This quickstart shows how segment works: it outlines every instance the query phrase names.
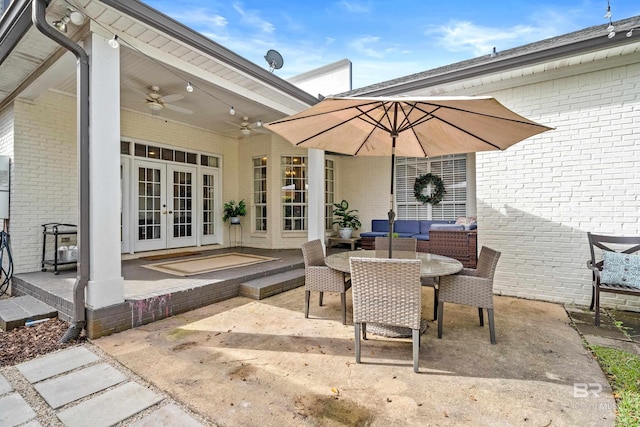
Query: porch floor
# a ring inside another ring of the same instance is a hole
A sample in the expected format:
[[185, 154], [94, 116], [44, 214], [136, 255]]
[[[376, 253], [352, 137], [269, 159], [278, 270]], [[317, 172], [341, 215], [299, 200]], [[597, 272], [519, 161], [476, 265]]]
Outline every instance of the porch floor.
[[[246, 281], [261, 276], [266, 276], [290, 269], [304, 267], [302, 255], [300, 249], [289, 249], [279, 250], [248, 248], [233, 247], [229, 248], [200, 251], [195, 251], [194, 255], [162, 260], [147, 260], [140, 258], [122, 261], [122, 274], [124, 278], [124, 300], [134, 300], [191, 287], [236, 280]], [[143, 267], [145, 265], [168, 261], [223, 254], [232, 252], [259, 255], [278, 259], [274, 261], [183, 277], [168, 274]], [[51, 271], [17, 274], [16, 277], [43, 288], [69, 301], [73, 300], [73, 287], [77, 273], [77, 269], [60, 267], [58, 276]]]
[[[131, 318], [140, 316], [141, 306], [148, 318], [142, 318], [128, 327], [133, 327], [169, 316], [188, 311], [213, 303], [238, 296], [261, 299], [304, 285], [304, 264], [301, 249], [266, 249], [233, 247], [210, 250], [200, 250], [189, 256], [160, 260], [147, 260], [139, 258], [122, 261], [122, 275], [124, 279], [124, 300], [131, 308]], [[58, 316], [64, 320], [69, 321], [73, 318], [73, 292], [77, 271], [75, 267], [59, 268], [59, 275], [54, 275], [52, 267], [48, 271], [17, 274], [13, 277], [12, 292], [13, 296], [30, 295], [58, 310]], [[185, 277], [176, 276], [147, 268], [144, 265], [173, 260], [231, 253], [243, 253], [275, 258], [276, 260]], [[328, 253], [349, 249], [348, 248], [329, 248]], [[159, 300], [166, 309], [164, 314], [159, 311]], [[122, 325], [113, 331], [122, 330]]]

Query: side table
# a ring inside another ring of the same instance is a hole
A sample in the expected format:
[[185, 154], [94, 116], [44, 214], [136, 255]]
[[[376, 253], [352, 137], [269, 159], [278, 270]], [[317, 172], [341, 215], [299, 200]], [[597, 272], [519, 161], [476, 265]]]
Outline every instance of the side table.
[[[238, 246], [238, 240], [237, 236], [238, 226], [240, 229], [240, 248], [242, 248], [242, 239], [243, 231], [242, 224], [239, 222], [236, 223], [232, 222], [229, 225], [229, 245], [230, 247], [234, 247]], [[231, 232], [232, 226], [234, 231], [233, 237], [234, 237], [233, 241], [233, 245], [230, 243], [232, 242], [231, 237]]]
[[349, 244], [352, 251], [356, 249], [356, 248], [360, 242], [361, 238], [353, 238], [345, 239], [338, 237], [329, 237], [327, 240], [327, 247], [331, 247], [336, 245], [339, 244]]

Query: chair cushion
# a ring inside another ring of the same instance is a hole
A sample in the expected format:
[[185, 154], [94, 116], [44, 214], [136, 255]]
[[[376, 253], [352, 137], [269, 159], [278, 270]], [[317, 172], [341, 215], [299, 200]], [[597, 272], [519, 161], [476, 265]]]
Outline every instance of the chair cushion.
[[640, 255], [633, 255], [608, 251], [603, 251], [603, 267], [601, 275], [601, 283], [613, 285], [624, 285], [634, 287], [640, 289]]

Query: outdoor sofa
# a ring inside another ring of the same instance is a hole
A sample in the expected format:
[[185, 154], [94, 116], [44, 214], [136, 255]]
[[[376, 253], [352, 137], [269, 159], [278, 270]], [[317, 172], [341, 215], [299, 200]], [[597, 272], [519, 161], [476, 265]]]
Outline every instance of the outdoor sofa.
[[[394, 232], [398, 238], [412, 237], [417, 239], [417, 251], [436, 254], [451, 257], [459, 260], [467, 268], [475, 268], [477, 263], [477, 226], [475, 222], [468, 224], [456, 224], [456, 220], [395, 220], [394, 225]], [[384, 237], [388, 235], [389, 225], [388, 220], [373, 219], [371, 223], [371, 231], [360, 232], [361, 248], [370, 250], [375, 249], [375, 237]]]

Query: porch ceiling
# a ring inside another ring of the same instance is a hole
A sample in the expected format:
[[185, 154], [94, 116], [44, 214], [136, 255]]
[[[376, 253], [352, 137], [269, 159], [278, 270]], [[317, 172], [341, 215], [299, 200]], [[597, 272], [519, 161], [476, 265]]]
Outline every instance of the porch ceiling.
[[[90, 19], [80, 28], [69, 24], [68, 37], [79, 41], [89, 30], [110, 39], [116, 33], [120, 42], [120, 94], [122, 108], [152, 114], [145, 99], [152, 85], [159, 86], [161, 95], [180, 94], [184, 98], [168, 103], [180, 109], [192, 110], [192, 115], [164, 107], [157, 115], [163, 118], [234, 136], [240, 136], [239, 125], [243, 116], [248, 116], [251, 123], [260, 120], [267, 122], [299, 111], [316, 102], [314, 98], [269, 72], [265, 61], [264, 67], [251, 63], [139, 2], [132, 2], [123, 6], [150, 19], [145, 22], [106, 5], [126, 2], [89, 0], [77, 0], [73, 4]], [[76, 90], [76, 59], [32, 26], [5, 60], [0, 65], [0, 109], [14, 98], [35, 99], [47, 89], [75, 96]], [[46, 20], [51, 23], [62, 18], [70, 2], [63, 0], [53, 0], [47, 9]], [[195, 89], [191, 94], [186, 91], [186, 82], [191, 82]], [[230, 105], [237, 111], [234, 116], [229, 115]]]

